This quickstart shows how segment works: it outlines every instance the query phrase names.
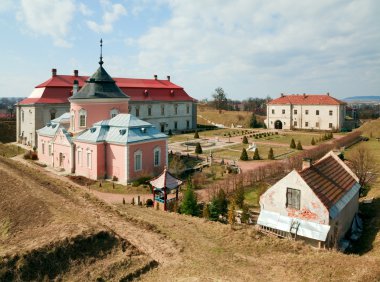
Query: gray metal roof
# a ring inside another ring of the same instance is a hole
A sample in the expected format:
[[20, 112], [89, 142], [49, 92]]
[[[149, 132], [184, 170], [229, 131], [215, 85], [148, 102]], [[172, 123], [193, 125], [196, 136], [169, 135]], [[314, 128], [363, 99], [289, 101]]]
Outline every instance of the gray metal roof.
[[141, 120], [129, 114], [120, 114], [109, 120], [105, 120], [97, 122], [90, 128], [81, 133], [75, 137], [75, 141], [90, 142], [88, 143], [104, 142], [122, 144], [132, 143], [167, 138], [167, 135], [157, 130], [154, 126], [147, 122]]
[[47, 136], [51, 136], [51, 137], [55, 135], [60, 127], [64, 128], [58, 124], [60, 123], [50, 122], [46, 124], [46, 126], [36, 131], [38, 134], [39, 135]]
[[118, 99], [122, 98], [129, 99], [129, 97], [117, 86], [115, 82], [102, 66], [101, 63], [96, 72], [87, 80], [85, 85], [74, 95], [69, 100], [84, 99], [95, 99], [114, 98], [118, 98]]
[[66, 113], [65, 113], [58, 117], [50, 121], [53, 123], [65, 123], [70, 122], [70, 113], [68, 112]]

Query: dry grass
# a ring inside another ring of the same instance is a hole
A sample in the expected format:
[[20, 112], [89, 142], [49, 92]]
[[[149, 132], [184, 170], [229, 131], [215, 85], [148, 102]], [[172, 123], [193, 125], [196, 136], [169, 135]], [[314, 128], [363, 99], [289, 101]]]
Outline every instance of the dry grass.
[[[252, 114], [251, 112], [243, 111], [227, 111], [223, 110], [221, 113], [217, 110], [206, 106], [198, 105], [198, 114], [197, 123], [200, 124], [210, 125], [208, 122], [208, 120], [213, 122], [217, 124], [222, 124], [230, 128], [232, 124], [236, 126], [240, 125], [247, 128], [249, 125]], [[258, 121], [263, 121], [265, 117], [257, 116]]]
[[380, 119], [376, 120], [369, 121], [363, 124], [360, 128], [360, 130], [364, 133], [362, 134], [368, 137], [370, 137], [371, 136], [375, 138], [380, 138]]

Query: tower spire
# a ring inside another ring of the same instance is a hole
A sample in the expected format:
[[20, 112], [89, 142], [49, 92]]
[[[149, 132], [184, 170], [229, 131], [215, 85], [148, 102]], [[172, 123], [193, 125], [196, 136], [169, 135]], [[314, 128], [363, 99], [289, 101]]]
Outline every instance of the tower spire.
[[103, 42], [101, 38], [100, 43], [100, 59], [99, 63], [102, 67], [103, 62], [102, 51], [102, 44]]

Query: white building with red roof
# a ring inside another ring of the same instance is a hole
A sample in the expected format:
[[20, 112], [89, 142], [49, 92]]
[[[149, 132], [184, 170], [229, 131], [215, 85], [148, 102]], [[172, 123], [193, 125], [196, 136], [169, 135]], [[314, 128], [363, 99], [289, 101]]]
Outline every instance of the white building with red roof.
[[287, 95], [281, 94], [281, 97], [278, 98], [271, 101], [267, 104], [267, 115], [266, 124], [269, 129], [295, 129], [318, 130], [341, 130], [344, 126], [346, 111], [346, 103], [334, 98], [328, 94], [297, 94]]
[[[139, 118], [150, 123], [162, 132], [187, 130], [196, 128], [197, 109], [196, 104], [196, 100], [189, 96], [183, 88], [171, 82], [169, 76], [165, 79], [159, 79], [155, 74], [153, 79], [121, 78], [113, 78], [118, 86], [124, 93], [130, 97], [129, 104], [129, 112]], [[17, 140], [21, 143], [32, 146], [37, 146], [37, 139], [36, 130], [44, 127], [47, 123], [66, 112], [70, 111], [70, 104], [68, 100], [73, 94], [73, 91], [79, 91], [89, 77], [79, 75], [78, 70], [74, 70], [73, 75], [62, 75], [58, 74], [56, 69], [52, 69], [52, 75], [50, 79], [36, 86], [28, 98], [21, 101], [16, 105], [17, 123]], [[77, 81], [77, 87], [73, 84]]]
[[280, 237], [301, 239], [316, 247], [333, 247], [342, 242], [344, 238], [350, 237], [356, 233], [360, 186], [358, 178], [336, 154], [332, 151], [313, 164], [310, 160], [305, 160], [301, 171], [294, 170], [268, 189], [260, 198], [260, 214], [257, 222], [263, 232], [274, 234]]

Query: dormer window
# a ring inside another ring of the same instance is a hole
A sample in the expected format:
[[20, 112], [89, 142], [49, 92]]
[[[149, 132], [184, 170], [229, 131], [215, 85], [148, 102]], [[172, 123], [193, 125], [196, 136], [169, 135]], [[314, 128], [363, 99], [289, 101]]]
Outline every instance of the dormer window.
[[113, 118], [119, 114], [119, 110], [117, 109], [113, 109], [110, 111], [110, 115], [112, 119]]
[[86, 110], [82, 109], [79, 112], [79, 127], [86, 127], [86, 122], [87, 114]]

